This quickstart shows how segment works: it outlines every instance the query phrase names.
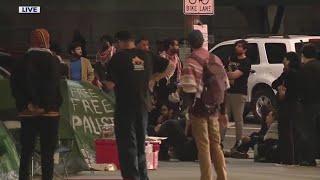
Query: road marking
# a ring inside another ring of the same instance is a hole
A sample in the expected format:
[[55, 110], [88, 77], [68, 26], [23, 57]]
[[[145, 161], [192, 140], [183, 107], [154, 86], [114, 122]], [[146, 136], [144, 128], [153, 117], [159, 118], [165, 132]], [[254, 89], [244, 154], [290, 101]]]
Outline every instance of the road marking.
[[[242, 128], [245, 130], [260, 130], [261, 128], [247, 127]], [[235, 127], [229, 127], [229, 129], [235, 129]]]
[[231, 138], [235, 138], [237, 136], [233, 135], [226, 135], [225, 137]]

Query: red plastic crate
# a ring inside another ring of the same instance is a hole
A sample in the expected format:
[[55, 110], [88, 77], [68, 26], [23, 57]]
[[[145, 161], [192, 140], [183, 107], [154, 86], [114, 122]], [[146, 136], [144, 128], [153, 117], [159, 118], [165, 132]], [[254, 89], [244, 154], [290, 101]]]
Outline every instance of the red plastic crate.
[[[117, 145], [115, 139], [97, 139], [95, 140], [96, 150], [96, 163], [99, 164], [107, 163], [110, 164], [112, 163], [116, 165], [117, 169], [120, 169], [120, 165], [118, 156], [118, 152]], [[146, 142], [146, 146], [148, 143], [152, 144], [153, 156], [152, 160], [153, 162], [153, 167], [150, 169], [157, 169], [158, 167], [158, 156], [160, 148], [160, 142], [158, 141], [149, 141], [151, 142]]]
[[120, 169], [120, 165], [118, 155], [117, 145], [115, 139], [97, 139], [95, 140], [96, 150], [96, 163], [99, 164], [107, 163], [110, 164], [112, 163], [116, 165], [117, 169]]

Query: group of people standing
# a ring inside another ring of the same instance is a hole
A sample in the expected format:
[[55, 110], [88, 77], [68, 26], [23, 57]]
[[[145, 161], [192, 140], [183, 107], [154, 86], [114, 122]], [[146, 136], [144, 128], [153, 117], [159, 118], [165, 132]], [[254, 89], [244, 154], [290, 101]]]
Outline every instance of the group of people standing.
[[[62, 103], [59, 81], [62, 76], [72, 80], [93, 82], [97, 86], [106, 91], [113, 91], [115, 96], [115, 109], [114, 118], [116, 139], [118, 150], [122, 177], [127, 180], [148, 180], [145, 151], [145, 140], [148, 129], [148, 114], [152, 106], [150, 102], [150, 93], [157, 94], [157, 101], [161, 102], [161, 111], [165, 112], [157, 121], [159, 125], [152, 128], [157, 133], [172, 137], [176, 135], [169, 126], [178, 131], [181, 138], [188, 142], [189, 127], [191, 127], [201, 172], [201, 180], [213, 180], [213, 166], [219, 180], [227, 180], [227, 174], [224, 156], [221, 146], [224, 140], [228, 119], [232, 115], [236, 123], [236, 143], [230, 151], [245, 154], [254, 142], [255, 137], [264, 132], [265, 146], [274, 145], [277, 138], [279, 139], [280, 162], [287, 164], [298, 164], [308, 166], [316, 165], [315, 160], [319, 152], [317, 148], [319, 139], [320, 111], [320, 62], [317, 58], [317, 48], [309, 43], [302, 48], [302, 61], [297, 54], [292, 52], [286, 53], [284, 59], [284, 72], [272, 85], [278, 92], [279, 104], [272, 110], [267, 108], [263, 114], [266, 120], [266, 124], [260, 132], [249, 137], [242, 134], [243, 124], [243, 111], [246, 100], [248, 79], [251, 69], [250, 61], [246, 55], [248, 44], [244, 39], [235, 43], [235, 50], [236, 56], [230, 57], [226, 69], [219, 58], [203, 48], [204, 39], [202, 33], [196, 29], [188, 35], [188, 41], [192, 49], [191, 55], [187, 58], [183, 67], [178, 55], [179, 45], [178, 41], [174, 39], [168, 39], [164, 45], [164, 50], [155, 54], [149, 50], [149, 43], [147, 38], [135, 39], [134, 35], [127, 31], [121, 31], [115, 34], [114, 40], [111, 36], [104, 36], [100, 39], [102, 45], [96, 56], [96, 64], [94, 70], [89, 59], [83, 57], [83, 42], [76, 41], [72, 43], [69, 50], [71, 57], [66, 63], [60, 59], [58, 48], [50, 46], [49, 33], [44, 29], [34, 29], [31, 34], [31, 47], [21, 61], [17, 63], [12, 73], [11, 80], [11, 87], [21, 121], [21, 145], [22, 143], [20, 170], [19, 175], [21, 180], [29, 179], [30, 164], [37, 134], [40, 134], [42, 169], [42, 179], [48, 180], [53, 178], [53, 156], [58, 135], [59, 109]], [[168, 121], [175, 109], [179, 109], [183, 103], [186, 114], [183, 121]], [[210, 86], [211, 82], [216, 83], [218, 88]], [[174, 106], [165, 105], [169, 100]], [[182, 126], [186, 128], [176, 128]]]
[[320, 89], [319, 83], [320, 77], [320, 62], [318, 59], [318, 51], [315, 45], [311, 44], [305, 44], [301, 50], [301, 59], [296, 52], [289, 52], [285, 54], [283, 62], [284, 66], [284, 71], [278, 79], [273, 82], [272, 87], [278, 91], [279, 133], [279, 141], [280, 161], [281, 163], [290, 165], [299, 164], [303, 166], [316, 166], [316, 161], [314, 160], [320, 156], [319, 144], [320, 116], [320, 97], [318, 93]]
[[[225, 153], [225, 156], [230, 156], [236, 158], [249, 158], [248, 149], [257, 147], [257, 156], [255, 160], [261, 162], [271, 162], [289, 165], [316, 166], [315, 159], [320, 157], [319, 141], [320, 119], [320, 99], [318, 93], [320, 89], [319, 82], [320, 78], [320, 64], [317, 47], [311, 43], [303, 46], [300, 52], [301, 56], [295, 52], [288, 52], [284, 54], [283, 61], [284, 66], [283, 73], [272, 84], [272, 88], [277, 91], [277, 105], [273, 107], [265, 106], [262, 109], [262, 121], [261, 130], [248, 136], [242, 136], [242, 125], [243, 121], [242, 116], [246, 92], [247, 80], [239, 81], [241, 79], [247, 79], [250, 73], [250, 64], [243, 61], [238, 66], [238, 70], [246, 73], [238, 78], [238, 82], [232, 85], [232, 75], [228, 74], [230, 81], [231, 87], [228, 91], [227, 97], [227, 101], [231, 102], [228, 106], [228, 111], [233, 111], [233, 116], [236, 126], [236, 143], [229, 153]], [[234, 61], [230, 61], [229, 68], [234, 65]], [[233, 71], [235, 75], [238, 71]]]

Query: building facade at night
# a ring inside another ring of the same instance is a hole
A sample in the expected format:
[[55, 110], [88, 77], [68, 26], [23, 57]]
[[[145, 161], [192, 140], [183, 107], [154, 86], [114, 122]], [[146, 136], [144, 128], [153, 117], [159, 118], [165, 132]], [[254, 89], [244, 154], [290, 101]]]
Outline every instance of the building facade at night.
[[[80, 0], [76, 1], [68, 0], [51, 1], [29, 0], [19, 1], [1, 0], [0, 13], [0, 48], [21, 49], [28, 48], [29, 33], [34, 28], [42, 27], [48, 29], [54, 39], [59, 41], [63, 47], [67, 47], [72, 38], [72, 34], [75, 29], [79, 30], [88, 42], [88, 49], [89, 53], [95, 53], [99, 45], [99, 37], [103, 34], [108, 34], [112, 35], [119, 30], [129, 30], [134, 32], [139, 36], [143, 35], [151, 39], [151, 42], [168, 37], [172, 37], [183, 38], [185, 18], [183, 12], [183, 0], [137, 0], [133, 1], [107, 0]], [[274, 17], [276, 13], [278, 5], [283, 5], [284, 11], [279, 33], [294, 34], [320, 34], [320, 14], [318, 13], [320, 9], [320, 3], [316, 0], [280, 0], [276, 1], [272, 0], [262, 0], [258, 1], [250, 0], [216, 0], [215, 5], [215, 16], [202, 16], [201, 21], [209, 26], [209, 35], [212, 35], [217, 43], [223, 40], [240, 37], [249, 34], [258, 34], [269, 33], [272, 26]], [[36, 5], [41, 6], [41, 14], [18, 14], [18, 7], [24, 5]]]

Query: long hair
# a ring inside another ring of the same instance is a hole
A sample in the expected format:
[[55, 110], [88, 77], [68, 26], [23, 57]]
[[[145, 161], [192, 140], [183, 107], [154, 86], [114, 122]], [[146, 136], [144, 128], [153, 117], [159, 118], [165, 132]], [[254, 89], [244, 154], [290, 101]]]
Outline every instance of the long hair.
[[279, 114], [277, 109], [273, 109], [271, 112], [272, 112], [273, 122], [277, 122], [279, 119]]
[[263, 105], [261, 108], [261, 115], [264, 122], [266, 119], [266, 118], [270, 112], [272, 112], [274, 108], [270, 105]]
[[263, 105], [261, 108], [261, 130], [259, 130], [265, 133], [267, 132], [268, 128], [266, 121], [266, 119], [270, 112], [272, 112], [274, 108], [270, 105]]
[[173, 46], [175, 42], [175, 41], [179, 41], [175, 38], [167, 38], [169, 39], [165, 39], [164, 42], [164, 50], [167, 51], [170, 49], [170, 45], [172, 45]]

